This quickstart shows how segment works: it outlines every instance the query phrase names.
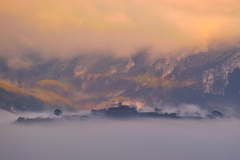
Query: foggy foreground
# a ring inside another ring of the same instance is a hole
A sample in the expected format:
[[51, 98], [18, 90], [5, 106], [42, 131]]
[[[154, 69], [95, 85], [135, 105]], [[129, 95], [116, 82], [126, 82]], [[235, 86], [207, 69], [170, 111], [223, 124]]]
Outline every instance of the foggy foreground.
[[97, 119], [85, 121], [64, 121], [53, 123], [27, 124], [29, 125], [9, 123], [18, 117], [4, 111], [0, 111], [0, 159], [3, 160], [125, 160], [215, 160], [239, 160], [240, 156], [240, 121], [236, 120], [204, 120], [200, 121], [180, 120], [152, 119], [130, 119], [126, 120], [102, 119]]

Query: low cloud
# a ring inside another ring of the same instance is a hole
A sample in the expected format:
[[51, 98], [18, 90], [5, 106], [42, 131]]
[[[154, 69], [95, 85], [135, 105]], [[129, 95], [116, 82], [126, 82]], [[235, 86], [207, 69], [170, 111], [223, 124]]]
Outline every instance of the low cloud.
[[32, 66], [34, 64], [28, 59], [14, 58], [12, 58], [8, 60], [8, 66], [15, 69], [27, 68]]
[[159, 108], [161, 108], [163, 112], [170, 113], [176, 113], [180, 116], [192, 116], [196, 117], [197, 116], [206, 117], [206, 116], [211, 114], [211, 112], [196, 105], [192, 104], [183, 104], [177, 107], [167, 106], [168, 105], [161, 107]]
[[40, 53], [48, 57], [65, 57], [74, 56], [80, 53], [111, 53], [121, 56], [128, 56], [142, 49], [146, 49], [151, 53], [155, 55], [165, 55], [183, 50], [193, 51], [191, 49], [206, 50], [210, 43], [224, 39], [230, 43], [232, 39], [239, 36], [240, 32], [240, 11], [239, 13], [240, 2], [236, 0], [218, 0], [206, 1], [198, 0], [194, 1], [186, 0], [167, 0], [149, 0], [151, 1], [141, 0], [119, 1], [115, 0], [109, 1], [103, 0], [99, 1], [93, 0], [88, 1], [84, 0], [72, 0], [68, 1], [58, 0], [39, 0], [35, 1], [25, 0], [21, 1], [13, 0], [0, 2], [0, 12], [1, 22], [0, 31], [1, 35], [0, 40], [0, 49], [1, 55], [16, 56], [14, 55], [29, 52], [36, 53]]

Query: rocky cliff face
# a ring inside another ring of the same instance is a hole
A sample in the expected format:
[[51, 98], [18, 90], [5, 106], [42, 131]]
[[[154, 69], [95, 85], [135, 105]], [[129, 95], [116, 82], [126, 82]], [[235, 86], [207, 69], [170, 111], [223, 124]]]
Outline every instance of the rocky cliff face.
[[204, 71], [203, 76], [203, 92], [206, 93], [219, 94], [224, 95], [226, 87], [228, 86], [228, 74], [233, 72], [235, 68], [239, 68], [240, 66], [240, 52], [236, 52], [236, 53], [227, 59], [226, 60], [226, 61], [221, 63], [217, 66], [208, 70]]

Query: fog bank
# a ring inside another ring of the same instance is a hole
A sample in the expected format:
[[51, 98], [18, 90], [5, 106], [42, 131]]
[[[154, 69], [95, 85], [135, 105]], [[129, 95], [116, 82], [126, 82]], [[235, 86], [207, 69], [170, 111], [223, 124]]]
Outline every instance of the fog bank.
[[224, 160], [229, 159], [234, 160], [238, 160], [240, 155], [239, 151], [240, 145], [240, 122], [237, 120], [230, 120], [214, 121], [210, 120], [202, 121], [173, 120], [157, 119], [119, 120], [103, 119], [95, 120], [68, 122], [45, 123], [25, 125], [10, 124], [0, 125], [0, 160], [50, 160], [54, 159], [63, 160], [74, 160], [78, 159], [91, 160], [120, 160], [124, 159], [133, 160], [147, 160], [145, 159], [158, 160], [160, 159], [165, 160], [200, 160], [204, 159], [215, 160]]

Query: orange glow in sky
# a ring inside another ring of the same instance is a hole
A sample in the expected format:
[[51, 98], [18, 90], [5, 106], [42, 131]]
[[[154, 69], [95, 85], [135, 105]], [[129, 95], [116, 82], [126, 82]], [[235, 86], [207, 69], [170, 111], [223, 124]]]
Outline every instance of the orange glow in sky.
[[138, 50], [143, 48], [147, 48], [154, 54], [165, 54], [173, 52], [183, 48], [202, 47], [206, 47], [212, 40], [224, 40], [239, 36], [240, 32], [240, 1], [238, 0], [172, 0], [69, 0], [68, 1], [62, 0], [16, 0], [6, 1], [0, 0], [0, 16], [1, 20], [0, 33], [0, 49], [1, 53], [14, 54], [27, 51], [39, 51], [47, 55], [74, 55], [80, 52], [111, 52], [120, 55], [128, 55], [134, 53]]

